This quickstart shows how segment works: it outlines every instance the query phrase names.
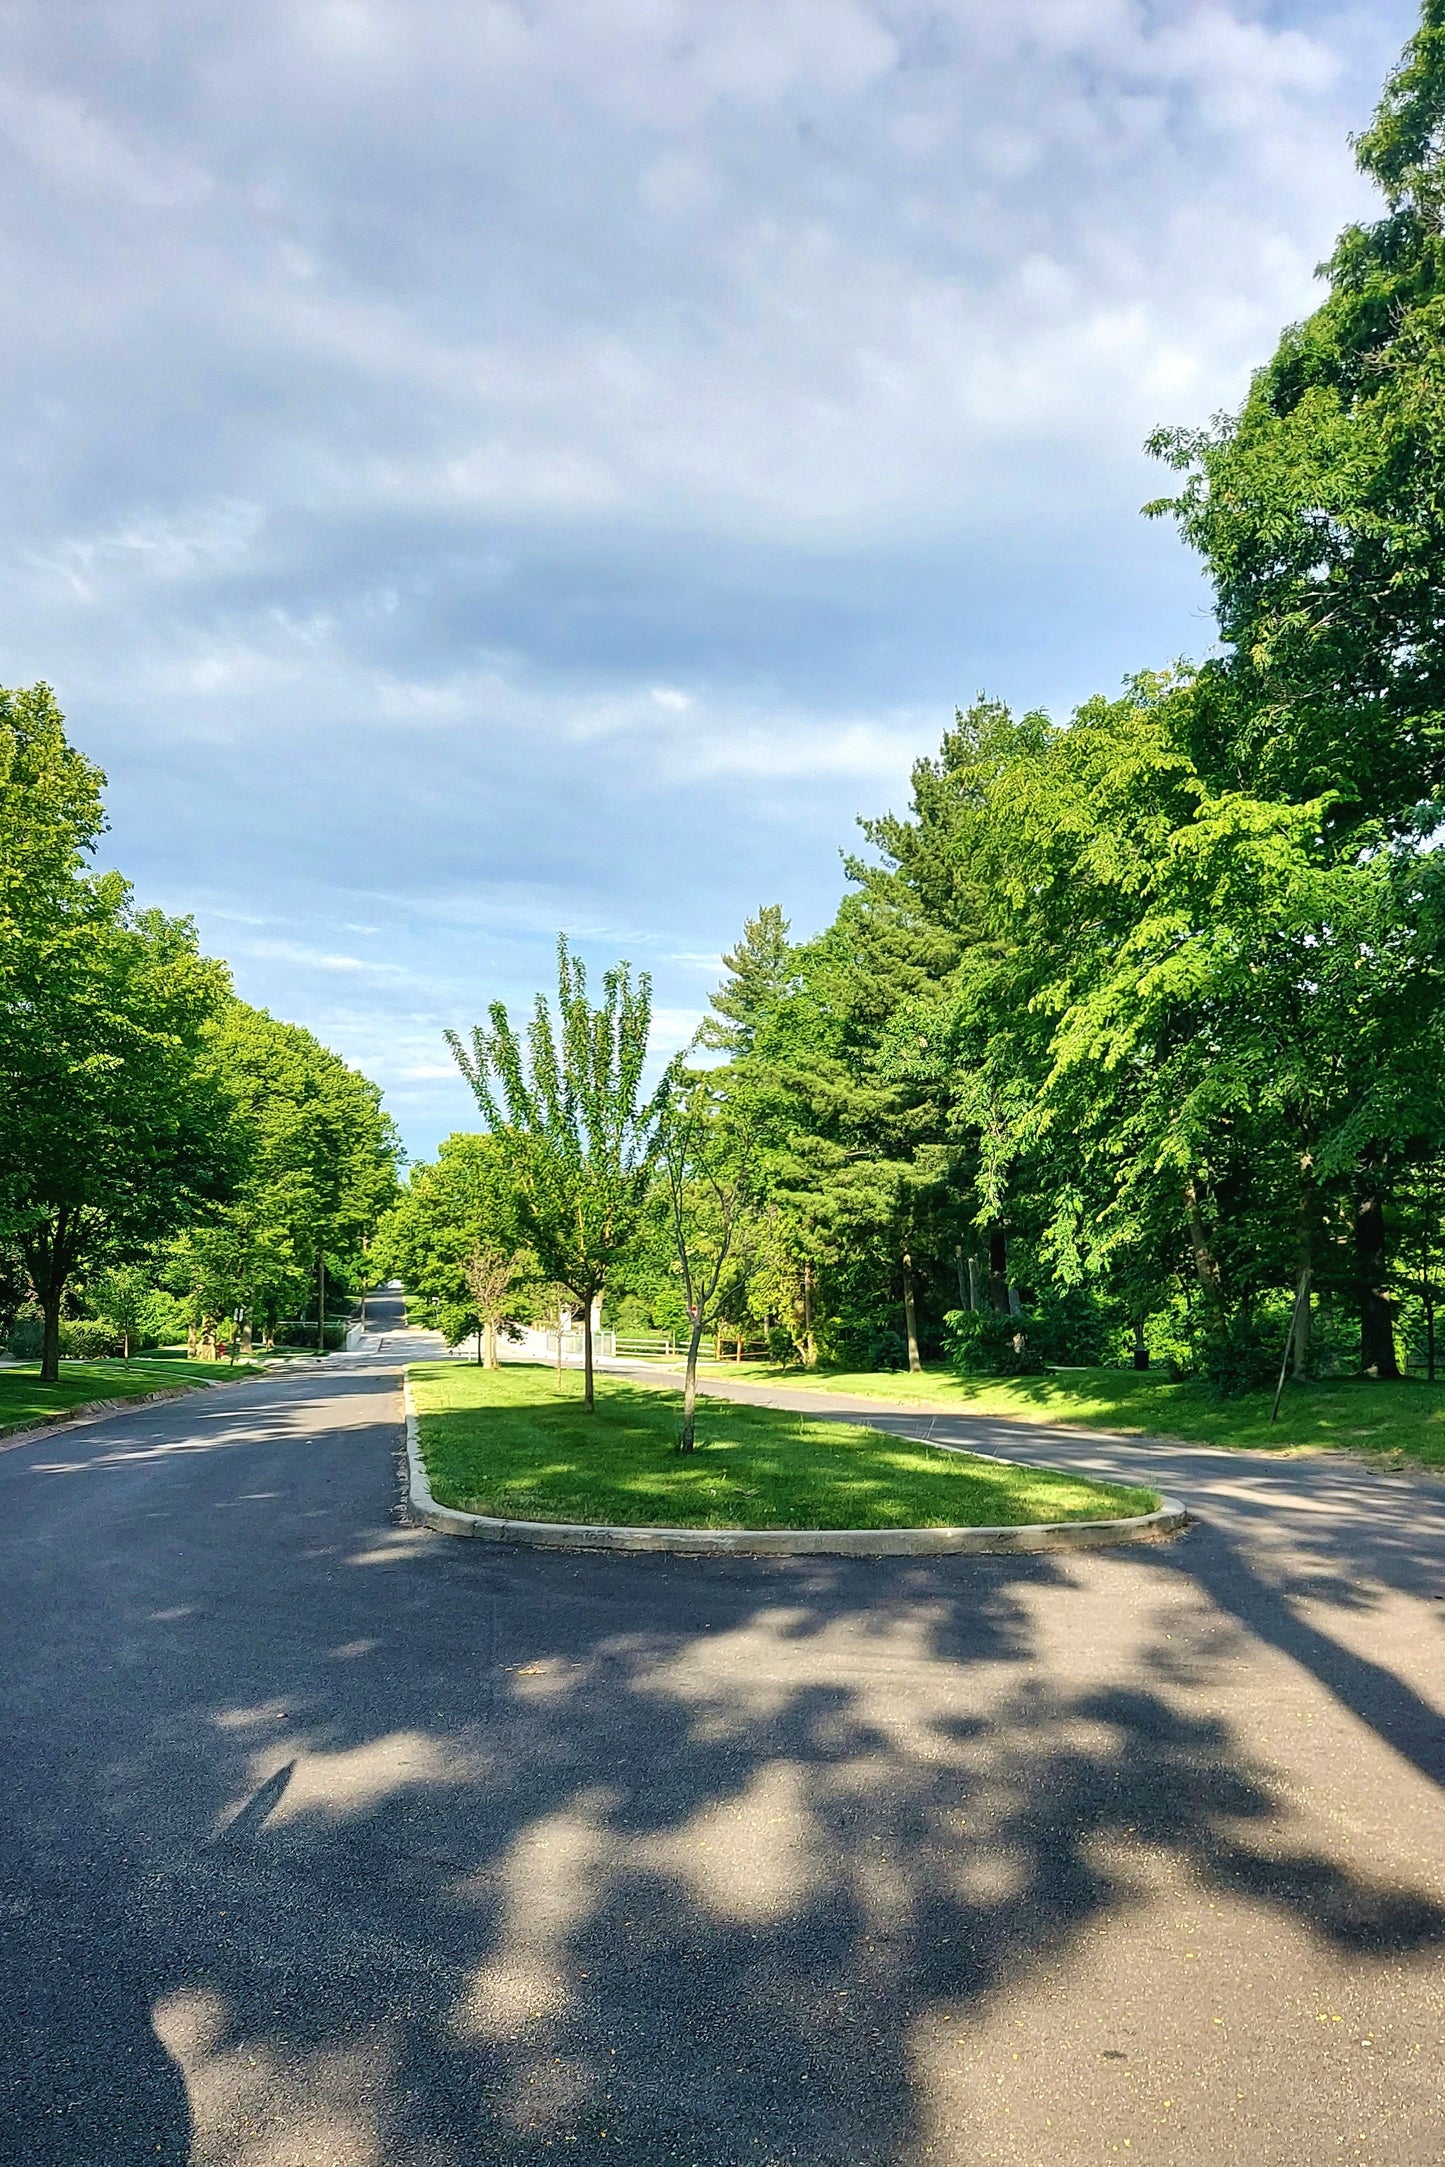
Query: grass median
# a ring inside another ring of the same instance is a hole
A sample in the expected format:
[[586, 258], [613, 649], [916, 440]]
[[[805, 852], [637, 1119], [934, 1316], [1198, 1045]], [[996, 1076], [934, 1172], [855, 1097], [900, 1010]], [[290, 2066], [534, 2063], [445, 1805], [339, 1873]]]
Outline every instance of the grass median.
[[221, 1379], [233, 1379], [262, 1374], [254, 1365], [136, 1358], [131, 1361], [62, 1362], [59, 1381], [52, 1386], [40, 1382], [38, 1363], [0, 1369], [0, 1434], [75, 1413], [96, 1402], [117, 1399], [140, 1399], [159, 1391]]
[[698, 1450], [685, 1458], [672, 1449], [680, 1427], [681, 1394], [604, 1375], [597, 1380], [597, 1413], [589, 1417], [581, 1403], [581, 1377], [525, 1364], [489, 1371], [453, 1361], [414, 1365], [410, 1371], [423, 1456], [437, 1502], [494, 1517], [597, 1524], [718, 1528], [858, 1528], [1020, 1525], [1134, 1515], [1155, 1509], [1156, 1492], [1104, 1484], [1070, 1472], [1031, 1469], [953, 1453], [827, 1419], [706, 1399], [698, 1405]]
[[1162, 1370], [1142, 1373], [1103, 1367], [1054, 1370], [1044, 1375], [1009, 1379], [961, 1378], [939, 1367], [916, 1374], [802, 1369], [725, 1362], [703, 1365], [699, 1375], [844, 1395], [921, 1408], [1177, 1439], [1236, 1448], [1294, 1451], [1324, 1447], [1362, 1452], [1388, 1465], [1408, 1462], [1445, 1469], [1445, 1385], [1414, 1378], [1384, 1383], [1360, 1377], [1286, 1383], [1278, 1422], [1270, 1423], [1271, 1389], [1222, 1400], [1199, 1380], [1173, 1381]]

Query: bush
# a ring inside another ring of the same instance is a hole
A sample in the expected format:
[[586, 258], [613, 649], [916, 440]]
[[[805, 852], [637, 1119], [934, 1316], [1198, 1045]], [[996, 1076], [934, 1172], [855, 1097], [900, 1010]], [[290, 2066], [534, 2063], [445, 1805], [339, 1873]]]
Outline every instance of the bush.
[[1282, 1359], [1286, 1325], [1284, 1319], [1263, 1325], [1238, 1316], [1210, 1330], [1202, 1341], [1201, 1368], [1218, 1396], [1228, 1398], [1275, 1384]]
[[[111, 1358], [121, 1352], [121, 1339], [111, 1326], [92, 1319], [62, 1319], [60, 1325], [60, 1351], [62, 1359], [88, 1361]], [[43, 1348], [43, 1314], [38, 1304], [32, 1302], [21, 1306], [11, 1330], [7, 1345], [11, 1356], [22, 1361], [39, 1361]]]
[[19, 1361], [38, 1360], [42, 1351], [43, 1329], [42, 1313], [38, 1304], [28, 1301], [20, 1307], [13, 1322], [7, 1343], [9, 1353]]
[[906, 1344], [900, 1332], [875, 1322], [861, 1322], [836, 1326], [827, 1351], [829, 1359], [845, 1369], [863, 1371], [898, 1371], [905, 1366], [907, 1358]]
[[949, 1312], [944, 1319], [948, 1364], [960, 1376], [1009, 1376], [1041, 1374], [1047, 1366], [1042, 1356], [1030, 1342], [1036, 1321], [1026, 1315], [1012, 1316], [996, 1311], [957, 1310]]
[[63, 1359], [82, 1361], [106, 1359], [120, 1355], [123, 1344], [122, 1335], [101, 1319], [62, 1320], [60, 1327], [60, 1351]]
[[1029, 1346], [1047, 1363], [1088, 1366], [1105, 1362], [1112, 1338], [1109, 1316], [1097, 1296], [1088, 1288], [1051, 1289], [1030, 1307], [1028, 1322]]

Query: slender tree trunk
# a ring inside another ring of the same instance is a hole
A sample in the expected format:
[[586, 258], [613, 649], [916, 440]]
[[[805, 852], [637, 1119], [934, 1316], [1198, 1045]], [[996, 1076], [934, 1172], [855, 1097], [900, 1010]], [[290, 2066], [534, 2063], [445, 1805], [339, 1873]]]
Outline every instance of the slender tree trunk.
[[1358, 1300], [1361, 1332], [1361, 1366], [1365, 1373], [1383, 1380], [1398, 1380], [1399, 1372], [1393, 1333], [1393, 1306], [1388, 1295], [1388, 1257], [1381, 1188], [1373, 1166], [1363, 1167], [1356, 1192], [1355, 1231]]
[[475, 1337], [475, 1366], [483, 1366], [483, 1335], [484, 1327], [479, 1323], [476, 1328]]
[[192, 1322], [188, 1325], [187, 1342], [187, 1359], [192, 1360], [197, 1359], [198, 1349], [198, 1336], [196, 1324]]
[[1150, 1364], [1150, 1357], [1145, 1335], [1144, 1318], [1136, 1315], [1133, 1325], [1133, 1366], [1136, 1371], [1148, 1371]]
[[584, 1350], [584, 1407], [587, 1412], [595, 1412], [593, 1351], [593, 1303], [590, 1294], [583, 1302]]
[[53, 1275], [40, 1291], [43, 1325], [40, 1378], [42, 1383], [57, 1383], [59, 1375], [60, 1349], [60, 1311], [64, 1284]]
[[918, 1345], [911, 1255], [906, 1250], [902, 1257], [902, 1276], [903, 1304], [909, 1373], [921, 1372], [922, 1366]]
[[981, 1294], [982, 1278], [978, 1259], [971, 1255], [967, 1259], [967, 1266], [969, 1289], [967, 1306], [971, 1311], [980, 1312], [986, 1307]]
[[324, 1257], [324, 1252], [318, 1252], [317, 1269], [317, 1290], [318, 1310], [317, 1333], [317, 1353], [325, 1353], [325, 1313], [326, 1271]]
[[122, 1331], [123, 1347], [122, 1360], [129, 1365], [130, 1357], [130, 1338], [129, 1329]]
[[956, 1245], [954, 1251], [960, 1310], [966, 1310], [971, 1306], [968, 1289], [966, 1284], [964, 1260], [961, 1245]]
[[1311, 1317], [1312, 1301], [1310, 1264], [1306, 1261], [1300, 1265], [1304, 1281], [1302, 1294], [1297, 1295], [1291, 1338], [1291, 1372], [1297, 1380], [1307, 1374], [1311, 1335]]
[[1010, 1314], [1010, 1308], [1007, 1266], [1007, 1241], [1003, 1227], [994, 1227], [989, 1233], [989, 1278], [991, 1302], [994, 1309], [1001, 1314]]
[[1316, 1206], [1312, 1163], [1307, 1155], [1301, 1158], [1299, 1195], [1297, 1213], [1297, 1261], [1302, 1291], [1297, 1293], [1293, 1322], [1290, 1355], [1291, 1370], [1296, 1379], [1304, 1378], [1308, 1367], [1311, 1333], [1313, 1230]]
[[1212, 1319], [1219, 1320], [1223, 1314], [1223, 1301], [1218, 1269], [1210, 1249], [1195, 1182], [1191, 1176], [1184, 1185], [1184, 1201], [1196, 1276]]
[[802, 1283], [803, 1303], [803, 1366], [810, 1370], [817, 1366], [817, 1353], [813, 1325], [813, 1267], [811, 1261], [806, 1261], [803, 1267]]
[[495, 1318], [488, 1317], [485, 1326], [485, 1367], [491, 1370], [499, 1369], [500, 1364], [499, 1359], [497, 1326]]
[[683, 1421], [679, 1449], [682, 1453], [691, 1453], [695, 1448], [695, 1416], [697, 1361], [703, 1326], [701, 1303], [693, 1319], [685, 1366]]
[[1421, 1293], [1426, 1332], [1426, 1355], [1427, 1377], [1430, 1382], [1436, 1381], [1435, 1293], [1431, 1268], [1431, 1257], [1434, 1229], [1434, 1197], [1432, 1171], [1427, 1169], [1424, 1190], [1421, 1237]]

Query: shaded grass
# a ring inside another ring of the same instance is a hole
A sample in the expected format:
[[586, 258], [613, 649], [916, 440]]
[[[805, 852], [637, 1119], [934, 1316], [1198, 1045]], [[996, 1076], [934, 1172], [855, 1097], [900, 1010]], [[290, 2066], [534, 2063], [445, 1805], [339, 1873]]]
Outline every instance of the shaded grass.
[[1318, 1447], [1342, 1448], [1445, 1468], [1445, 1386], [1412, 1379], [1390, 1384], [1355, 1378], [1286, 1384], [1278, 1423], [1270, 1424], [1271, 1390], [1220, 1401], [1201, 1381], [1173, 1382], [1163, 1373], [1096, 1368], [1053, 1371], [1043, 1376], [1012, 1379], [962, 1379], [939, 1367], [916, 1374], [792, 1369], [727, 1363], [704, 1365], [701, 1374], [878, 1399], [882, 1402], [1035, 1422], [1156, 1435], [1235, 1448], [1285, 1450]]
[[1019, 1524], [1128, 1515], [1155, 1509], [1155, 1492], [1110, 1486], [1067, 1471], [1035, 1470], [952, 1453], [829, 1420], [709, 1399], [698, 1404], [698, 1453], [684, 1458], [672, 1449], [680, 1427], [681, 1394], [604, 1376], [597, 1380], [597, 1413], [589, 1417], [581, 1404], [582, 1379], [564, 1371], [560, 1393], [551, 1367], [513, 1362], [494, 1372], [453, 1361], [411, 1367], [421, 1446], [434, 1494], [441, 1503], [500, 1517], [633, 1525], [768, 1528], [863, 1528]]
[[50, 1386], [40, 1383], [38, 1363], [0, 1369], [0, 1433], [80, 1410], [98, 1400], [143, 1398], [149, 1393], [214, 1379], [247, 1377], [262, 1374], [254, 1365], [196, 1362], [136, 1357], [128, 1364], [120, 1360], [62, 1363], [59, 1383]]

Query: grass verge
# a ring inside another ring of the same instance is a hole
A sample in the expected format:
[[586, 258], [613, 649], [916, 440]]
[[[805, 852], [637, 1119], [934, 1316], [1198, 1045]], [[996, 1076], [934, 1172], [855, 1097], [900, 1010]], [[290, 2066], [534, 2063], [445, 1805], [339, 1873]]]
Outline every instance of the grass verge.
[[238, 1378], [262, 1374], [254, 1365], [158, 1360], [137, 1357], [128, 1364], [120, 1360], [62, 1364], [59, 1382], [53, 1386], [40, 1383], [38, 1363], [0, 1370], [0, 1434], [80, 1411], [93, 1402], [115, 1399], [140, 1399], [154, 1392], [216, 1379]]
[[1163, 1373], [1097, 1368], [1053, 1371], [1043, 1376], [1012, 1379], [963, 1379], [936, 1367], [917, 1374], [788, 1369], [726, 1362], [704, 1366], [700, 1375], [826, 1391], [937, 1410], [1174, 1438], [1237, 1448], [1280, 1450], [1341, 1448], [1430, 1467], [1445, 1467], [1445, 1384], [1412, 1379], [1388, 1384], [1352, 1378], [1286, 1385], [1278, 1423], [1270, 1424], [1271, 1390], [1222, 1401], [1196, 1381], [1173, 1382]]
[[517, 1363], [492, 1372], [452, 1361], [411, 1367], [424, 1461], [437, 1502], [493, 1516], [599, 1524], [725, 1528], [871, 1528], [1006, 1525], [1133, 1515], [1155, 1509], [1155, 1492], [1103, 1484], [1074, 1473], [1031, 1469], [950, 1453], [828, 1420], [712, 1399], [698, 1405], [698, 1452], [685, 1458], [672, 1450], [680, 1425], [681, 1394], [604, 1376], [598, 1378], [596, 1415], [585, 1414], [579, 1374], [564, 1371], [560, 1392], [552, 1368]]

